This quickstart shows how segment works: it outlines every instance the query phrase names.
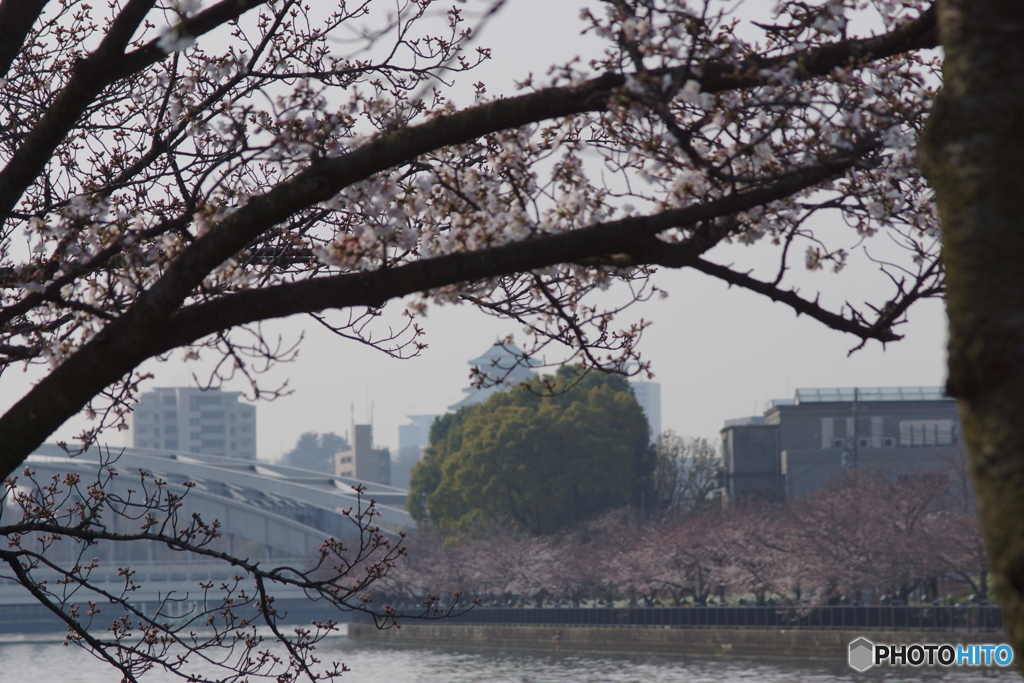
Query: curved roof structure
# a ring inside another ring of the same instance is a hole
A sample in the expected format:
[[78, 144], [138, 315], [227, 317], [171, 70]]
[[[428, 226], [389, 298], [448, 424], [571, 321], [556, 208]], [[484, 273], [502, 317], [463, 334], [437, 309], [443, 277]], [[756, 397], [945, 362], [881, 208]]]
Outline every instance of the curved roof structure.
[[[404, 508], [406, 491], [392, 487], [288, 467], [209, 455], [128, 448], [121, 450], [93, 449], [71, 459], [59, 446], [45, 444], [25, 461], [38, 482], [73, 472], [81, 474], [83, 482], [95, 481], [101, 469], [113, 468], [118, 474], [107, 488], [125, 497], [131, 487], [138, 488], [140, 469], [166, 482], [168, 490], [183, 496], [180, 518], [187, 519], [195, 512], [206, 522], [219, 520], [223, 549], [233, 555], [258, 560], [262, 566], [297, 566], [316, 557], [321, 544], [328, 537], [351, 540], [359, 529], [342, 511], [362, 505], [365, 510], [373, 500], [378, 512], [373, 524], [392, 534], [415, 524]], [[141, 544], [95, 545], [99, 563], [91, 576], [100, 581], [118, 581], [117, 567], [129, 563], [143, 585], [135, 599], [152, 602], [174, 590], [186, 595], [200, 581], [232, 574], [231, 566], [171, 551], [145, 541]], [[12, 579], [0, 577], [0, 604], [32, 604], [35, 599]], [[303, 598], [301, 590], [284, 589], [276, 591], [279, 597]], [[106, 521], [116, 528], [124, 522], [111, 518]], [[360, 500], [356, 487], [364, 488]]]
[[386, 531], [395, 532], [416, 525], [404, 508], [406, 491], [389, 486], [288, 467], [210, 455], [129, 448], [99, 452], [96, 448], [70, 459], [59, 446], [47, 444], [38, 449], [26, 462], [40, 474], [74, 472], [93, 477], [106, 460], [113, 460], [109, 466], [127, 476], [119, 478], [123, 485], [136, 478], [140, 469], [164, 479], [170, 486], [184, 488], [185, 481], [194, 483], [185, 497], [185, 509], [190, 513], [197, 510], [206, 519], [219, 519], [224, 532], [265, 544], [280, 554], [298, 556], [318, 547], [326, 536], [343, 536], [353, 523], [340, 511], [360, 505], [357, 487], [362, 487], [362, 504], [364, 508], [373, 501], [379, 513], [375, 523]]

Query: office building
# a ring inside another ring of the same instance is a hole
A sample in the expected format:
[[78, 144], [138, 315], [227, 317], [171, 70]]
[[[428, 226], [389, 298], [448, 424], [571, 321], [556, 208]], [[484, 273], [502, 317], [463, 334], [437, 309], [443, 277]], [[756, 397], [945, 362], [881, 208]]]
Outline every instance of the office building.
[[736, 501], [746, 497], [793, 498], [818, 490], [853, 469], [876, 469], [896, 478], [948, 471], [961, 465], [963, 454], [956, 404], [938, 387], [889, 387], [879, 388], [797, 389], [794, 399], [772, 400], [764, 415], [727, 421], [721, 432], [723, 456], [723, 482], [728, 500]]
[[209, 389], [172, 387], [155, 389], [143, 394], [129, 417], [129, 442], [132, 447], [158, 449], [226, 456], [252, 460], [256, 459], [256, 407], [239, 401], [240, 393]]

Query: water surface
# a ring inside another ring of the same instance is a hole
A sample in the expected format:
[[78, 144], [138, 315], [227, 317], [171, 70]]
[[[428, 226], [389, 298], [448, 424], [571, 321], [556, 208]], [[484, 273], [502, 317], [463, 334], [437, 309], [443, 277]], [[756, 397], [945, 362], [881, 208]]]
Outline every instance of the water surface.
[[[344, 661], [352, 670], [342, 678], [345, 683], [809, 683], [893, 683], [927, 681], [947, 683], [984, 683], [1018, 682], [1024, 680], [1015, 671], [956, 668], [876, 668], [859, 675], [844, 663], [809, 660], [761, 660], [644, 654], [636, 655], [447, 647], [399, 646], [350, 640], [343, 636], [327, 640], [317, 649], [324, 661]], [[78, 647], [63, 647], [59, 634], [28, 639], [8, 639], [0, 644], [0, 683], [115, 683], [117, 672]], [[161, 683], [183, 680], [159, 670], [142, 678], [148, 683]]]

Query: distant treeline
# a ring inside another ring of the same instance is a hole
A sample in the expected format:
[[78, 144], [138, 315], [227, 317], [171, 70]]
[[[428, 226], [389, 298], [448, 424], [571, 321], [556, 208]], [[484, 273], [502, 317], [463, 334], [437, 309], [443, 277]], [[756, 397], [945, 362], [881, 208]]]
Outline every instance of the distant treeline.
[[730, 510], [705, 509], [686, 516], [652, 518], [633, 509], [618, 510], [548, 536], [533, 536], [510, 524], [493, 523], [450, 537], [435, 529], [420, 530], [408, 539], [409, 555], [381, 585], [378, 599], [393, 604], [417, 603], [425, 595], [460, 591], [494, 605], [551, 604], [574, 605], [626, 601], [635, 605], [675, 605], [744, 600], [756, 604], [797, 604], [810, 605], [899, 601], [942, 598], [955, 593], [962, 599], [982, 600], [988, 597], [987, 560], [979, 527], [963, 484], [942, 476], [905, 477], [897, 481], [878, 471], [852, 474], [830, 488], [791, 503], [753, 502]]

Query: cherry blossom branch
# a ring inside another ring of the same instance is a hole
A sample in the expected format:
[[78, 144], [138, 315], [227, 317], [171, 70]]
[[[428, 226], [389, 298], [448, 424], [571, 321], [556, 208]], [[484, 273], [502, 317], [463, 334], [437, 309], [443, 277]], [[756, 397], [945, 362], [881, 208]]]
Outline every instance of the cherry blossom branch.
[[49, 0], [3, 0], [0, 4], [0, 80], [8, 74], [11, 65], [24, 45], [25, 40]]
[[169, 318], [167, 328], [158, 336], [161, 349], [175, 348], [225, 327], [297, 313], [355, 306], [379, 306], [389, 300], [457, 282], [466, 282], [536, 270], [559, 264], [582, 262], [616, 254], [626, 255], [614, 265], [628, 267], [646, 263], [678, 267], [691, 263], [680, 258], [681, 253], [691, 258], [713, 246], [701, 234], [693, 243], [674, 246], [657, 239], [656, 234], [674, 228], [684, 228], [760, 205], [840, 174], [861, 159], [844, 156], [763, 187], [716, 200], [648, 216], [622, 219], [572, 231], [481, 250], [436, 257], [373, 272], [341, 274], [235, 293], [212, 301], [187, 306]]
[[[253, 197], [185, 248], [167, 267], [161, 278], [140, 294], [131, 308], [63, 362], [0, 419], [0, 432], [9, 435], [0, 446], [0, 472], [9, 473], [43, 440], [98, 393], [146, 359], [168, 349], [165, 339], [196, 339], [215, 331], [203, 312], [224, 310], [215, 302], [174, 315], [210, 272], [259, 236], [303, 210], [330, 199], [342, 188], [441, 148], [473, 141], [493, 132], [515, 129], [530, 123], [605, 109], [628, 77], [608, 74], [580, 85], [548, 88], [528, 95], [487, 103], [376, 137], [351, 152], [317, 162], [262, 195]], [[233, 306], [249, 300], [264, 305], [264, 318], [334, 306], [377, 305], [392, 298], [457, 283], [623, 253], [636, 263], [658, 263], [657, 254], [673, 251], [655, 244], [654, 235], [673, 227], [685, 227], [764, 204], [838, 174], [855, 162], [847, 158], [794, 174], [776, 184], [731, 195], [719, 200], [640, 219], [628, 219], [503, 247], [429, 259], [371, 273], [352, 274], [268, 288], [266, 295], [247, 291], [227, 299]], [[852, 40], [750, 64], [750, 69], [707, 63], [699, 79], [704, 92], [772, 84], [771, 68], [794, 61], [800, 66], [793, 78], [812, 77], [861, 59], [876, 58], [929, 44], [934, 18], [929, 11], [881, 36]], [[141, 0], [132, 0], [115, 20], [115, 28], [101, 45], [58, 96], [71, 102], [51, 109], [0, 174], [0, 215], [31, 180], [25, 171], [39, 168], [82, 108], [100, 87], [97, 60], [113, 54], [148, 6]], [[221, 327], [238, 318], [246, 308], [240, 306], [221, 318]], [[868, 335], [888, 340], [885, 330], [860, 329]], [[228, 2], [209, 9], [224, 13]], [[792, 302], [810, 313], [807, 302]], [[230, 3], [239, 12], [249, 5]], [[195, 325], [174, 326], [191, 318]], [[833, 320], [851, 330], [849, 321]]]
[[129, 0], [112, 23], [100, 45], [87, 57], [79, 61], [68, 84], [55, 99], [48, 110], [14, 153], [0, 173], [0, 226], [14, 208], [23, 193], [37, 178], [43, 170], [53, 151], [75, 124], [81, 115], [106, 85], [113, 81], [110, 77], [111, 65], [118, 63], [126, 47], [156, 0]]

